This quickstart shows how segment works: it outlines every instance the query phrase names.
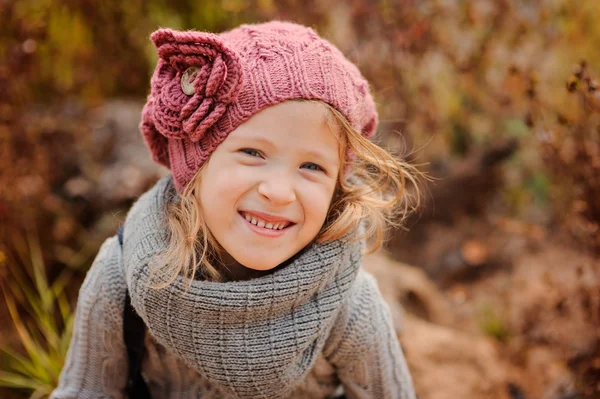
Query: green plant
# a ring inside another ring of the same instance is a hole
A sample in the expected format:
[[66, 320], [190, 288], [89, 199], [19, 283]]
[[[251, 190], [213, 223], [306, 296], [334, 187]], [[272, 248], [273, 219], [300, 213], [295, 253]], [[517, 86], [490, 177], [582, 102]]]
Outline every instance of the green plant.
[[499, 341], [504, 342], [509, 338], [510, 332], [506, 324], [502, 318], [492, 306], [488, 304], [482, 307], [480, 312], [479, 323], [481, 329], [483, 333], [494, 338]]
[[2, 253], [0, 257], [0, 265], [7, 268], [9, 275], [2, 279], [1, 286], [6, 305], [21, 348], [5, 346], [0, 349], [4, 358], [0, 370], [0, 386], [25, 390], [30, 393], [30, 398], [46, 398], [56, 386], [66, 356], [72, 332], [74, 316], [64, 290], [71, 278], [71, 271], [67, 268], [50, 284], [46, 275], [46, 270], [38, 235], [34, 233], [28, 232], [26, 239], [16, 236], [13, 243], [16, 259], [10, 259]]

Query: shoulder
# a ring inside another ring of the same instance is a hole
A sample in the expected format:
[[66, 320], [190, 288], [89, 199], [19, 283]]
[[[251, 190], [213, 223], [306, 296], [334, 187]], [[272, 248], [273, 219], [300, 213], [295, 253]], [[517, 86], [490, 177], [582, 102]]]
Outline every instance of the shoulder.
[[357, 276], [352, 292], [345, 309], [347, 316], [356, 322], [369, 323], [375, 315], [372, 311], [383, 308], [388, 308], [380, 292], [377, 281], [373, 275], [361, 268]]
[[381, 323], [390, 318], [389, 308], [380, 293], [376, 280], [372, 275], [361, 268], [359, 272], [349, 297], [342, 307], [328, 339], [325, 356], [333, 359], [340, 355], [346, 357], [352, 354], [356, 354], [369, 349], [383, 329]]
[[80, 289], [74, 321], [73, 333], [64, 366], [61, 372], [58, 386], [50, 398], [109, 397], [122, 397], [122, 389], [125, 385], [127, 361], [122, 331], [123, 323], [122, 318], [126, 287], [123, 275], [121, 257], [121, 248], [116, 237], [110, 237], [103, 243]]
[[121, 317], [127, 289], [122, 262], [122, 251], [116, 235], [105, 240], [100, 249], [87, 274], [79, 292], [78, 306], [77, 313], [90, 313], [103, 319], [114, 327], [121, 325]]

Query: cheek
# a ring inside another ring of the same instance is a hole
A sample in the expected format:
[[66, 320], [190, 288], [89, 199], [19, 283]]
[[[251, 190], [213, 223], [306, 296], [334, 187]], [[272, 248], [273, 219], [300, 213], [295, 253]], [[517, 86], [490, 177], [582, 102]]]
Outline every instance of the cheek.
[[202, 178], [201, 186], [199, 194], [203, 217], [212, 233], [218, 237], [220, 231], [230, 225], [234, 219], [234, 212], [239, 199], [245, 191], [242, 183], [244, 180], [231, 168], [220, 168], [218, 169], [207, 169], [205, 174]]
[[231, 201], [236, 201], [252, 184], [252, 176], [243, 168], [237, 167], [224, 167], [216, 171], [208, 171], [213, 173], [207, 174], [207, 179], [203, 181], [202, 199], [220, 207], [227, 205], [231, 206]]
[[313, 229], [320, 230], [327, 216], [334, 189], [334, 185], [319, 185], [312, 183], [304, 187], [300, 191], [300, 200], [304, 209], [305, 215], [305, 223]]

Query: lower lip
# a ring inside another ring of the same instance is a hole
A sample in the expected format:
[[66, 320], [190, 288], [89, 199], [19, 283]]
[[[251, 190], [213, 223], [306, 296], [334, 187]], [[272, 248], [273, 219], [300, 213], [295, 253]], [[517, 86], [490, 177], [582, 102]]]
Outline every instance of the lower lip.
[[281, 230], [276, 230], [263, 228], [258, 226], [251, 223], [247, 220], [241, 214], [240, 216], [248, 227], [254, 232], [260, 235], [267, 237], [278, 237], [284, 234], [289, 228], [289, 226]]

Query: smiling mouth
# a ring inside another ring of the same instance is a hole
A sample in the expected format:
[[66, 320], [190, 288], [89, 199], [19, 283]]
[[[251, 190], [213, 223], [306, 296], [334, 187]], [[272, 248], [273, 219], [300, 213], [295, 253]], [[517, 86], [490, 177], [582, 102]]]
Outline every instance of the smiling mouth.
[[261, 218], [254, 214], [244, 212], [243, 210], [238, 213], [251, 224], [256, 226], [262, 228], [269, 230], [280, 231], [288, 228], [294, 225], [295, 223], [283, 219], [277, 220], [272, 220], [268, 221]]

